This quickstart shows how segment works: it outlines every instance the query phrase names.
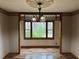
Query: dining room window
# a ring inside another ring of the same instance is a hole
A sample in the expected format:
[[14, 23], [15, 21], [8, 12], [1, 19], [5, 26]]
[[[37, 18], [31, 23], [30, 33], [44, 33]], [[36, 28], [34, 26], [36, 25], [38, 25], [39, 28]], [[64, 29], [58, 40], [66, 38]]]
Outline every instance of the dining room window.
[[50, 22], [49, 21], [43, 22], [36, 22], [24, 21], [24, 38], [27, 39], [38, 39], [36, 38], [41, 39], [49, 39], [47, 38], [52, 39], [54, 38], [54, 21]]

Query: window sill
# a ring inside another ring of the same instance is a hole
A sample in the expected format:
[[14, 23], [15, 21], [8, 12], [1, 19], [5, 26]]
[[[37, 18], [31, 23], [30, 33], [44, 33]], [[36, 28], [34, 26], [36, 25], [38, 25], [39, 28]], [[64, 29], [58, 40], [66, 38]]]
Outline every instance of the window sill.
[[26, 40], [54, 40], [54, 38], [23, 38]]

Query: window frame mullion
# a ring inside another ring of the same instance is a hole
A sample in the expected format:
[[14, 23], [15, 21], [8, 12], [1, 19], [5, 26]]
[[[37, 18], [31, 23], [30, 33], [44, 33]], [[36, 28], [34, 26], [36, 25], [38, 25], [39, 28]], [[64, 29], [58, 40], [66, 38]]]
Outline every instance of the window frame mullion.
[[32, 39], [32, 23], [31, 21], [31, 26], [30, 24], [31, 30], [30, 28], [31, 33], [30, 34]]
[[46, 22], [46, 38], [48, 38], [48, 22]]

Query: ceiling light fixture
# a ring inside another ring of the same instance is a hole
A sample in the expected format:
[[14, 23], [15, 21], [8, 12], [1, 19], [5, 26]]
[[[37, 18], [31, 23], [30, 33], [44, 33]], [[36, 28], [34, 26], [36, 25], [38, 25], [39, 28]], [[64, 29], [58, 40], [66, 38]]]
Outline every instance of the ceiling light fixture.
[[[49, 7], [53, 2], [53, 0], [26, 0], [26, 3], [30, 5], [31, 7], [38, 8], [39, 12], [39, 20], [41, 21], [45, 21], [45, 17], [41, 14], [41, 9], [44, 8]], [[36, 21], [35, 16], [31, 19], [34, 21]]]

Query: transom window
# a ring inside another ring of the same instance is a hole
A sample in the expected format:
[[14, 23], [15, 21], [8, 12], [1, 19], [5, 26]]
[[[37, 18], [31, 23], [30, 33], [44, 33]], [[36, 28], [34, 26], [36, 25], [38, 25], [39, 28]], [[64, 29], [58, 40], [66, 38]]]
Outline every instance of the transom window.
[[54, 22], [53, 21], [51, 22], [45, 21], [47, 22], [36, 22], [24, 21], [24, 38], [27, 39], [44, 39], [42, 38], [49, 39], [47, 38], [52, 39], [54, 38]]

